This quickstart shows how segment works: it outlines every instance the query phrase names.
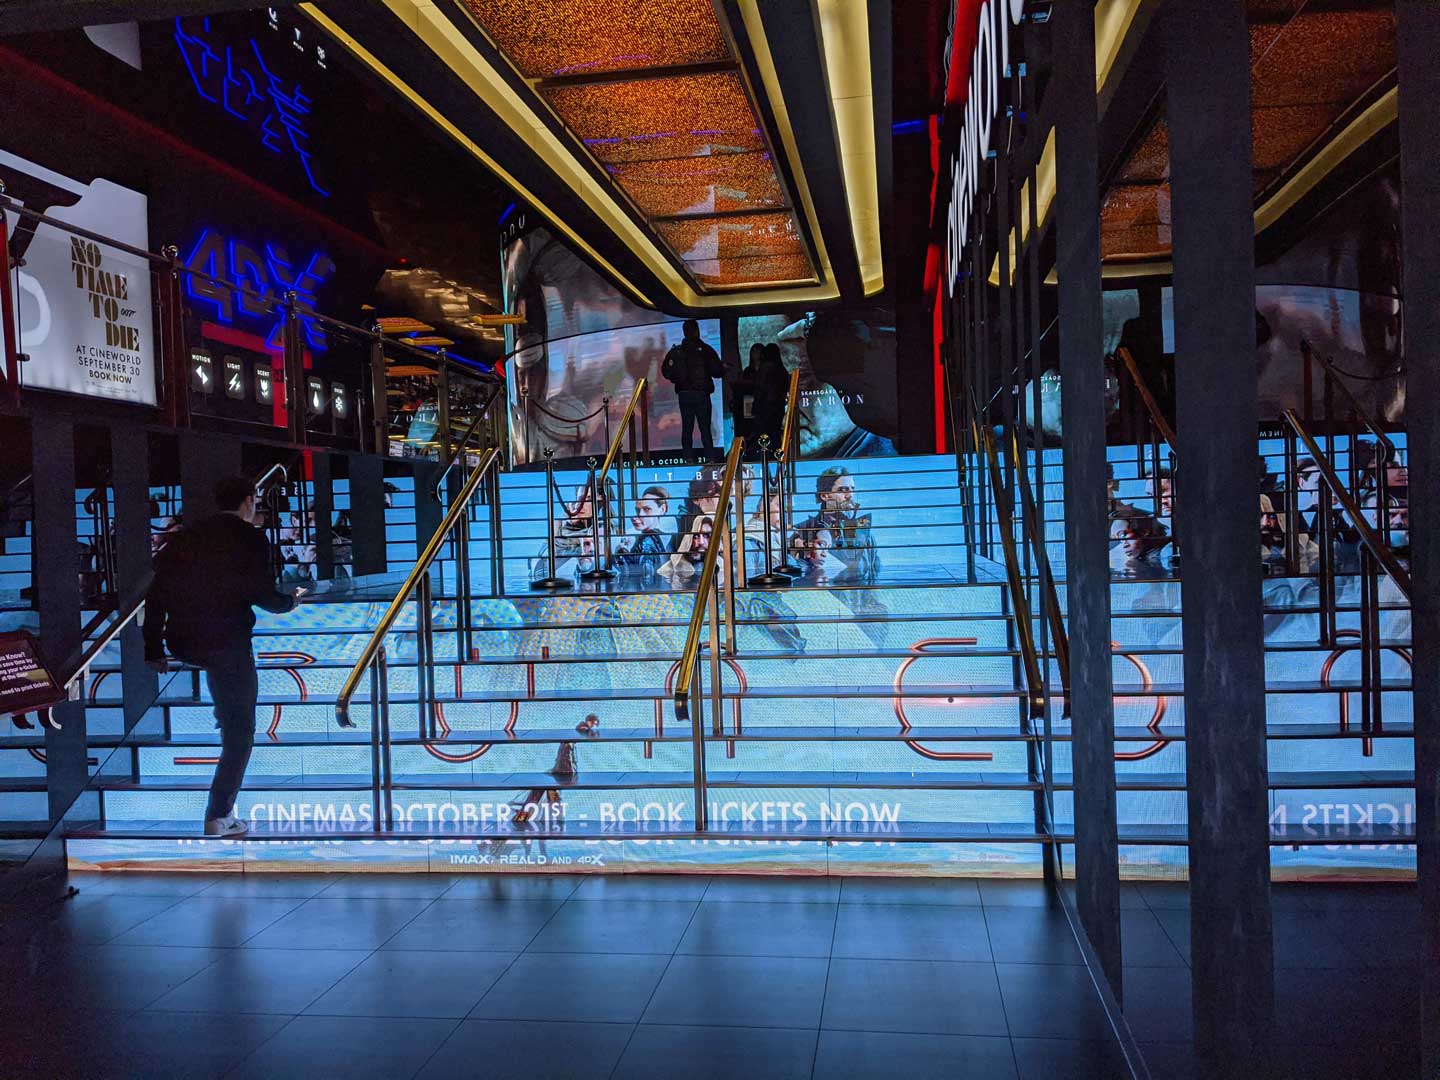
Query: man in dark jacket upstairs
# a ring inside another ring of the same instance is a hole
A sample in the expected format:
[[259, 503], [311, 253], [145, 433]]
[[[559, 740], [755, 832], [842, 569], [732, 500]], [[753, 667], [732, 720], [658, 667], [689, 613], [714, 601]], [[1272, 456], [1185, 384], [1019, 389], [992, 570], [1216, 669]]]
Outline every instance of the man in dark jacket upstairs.
[[692, 423], [699, 426], [703, 447], [709, 457], [713, 454], [714, 446], [711, 428], [712, 415], [711, 400], [714, 389], [714, 379], [723, 376], [723, 367], [719, 356], [712, 347], [700, 339], [698, 323], [692, 319], [683, 323], [683, 340], [667, 353], [661, 368], [662, 374], [675, 386], [681, 417], [681, 447], [687, 453], [693, 449]]
[[253, 745], [259, 682], [251, 645], [256, 606], [278, 613], [289, 612], [306, 589], [283, 593], [276, 591], [269, 545], [263, 532], [254, 526], [256, 496], [253, 482], [242, 476], [230, 476], [217, 483], [215, 497], [220, 513], [180, 531], [159, 554], [143, 617], [146, 661], [162, 672], [167, 669], [166, 646], [173, 657], [204, 670], [221, 736], [221, 752], [205, 811], [204, 833], [208, 836], [235, 836], [247, 832], [247, 825], [232, 814]]

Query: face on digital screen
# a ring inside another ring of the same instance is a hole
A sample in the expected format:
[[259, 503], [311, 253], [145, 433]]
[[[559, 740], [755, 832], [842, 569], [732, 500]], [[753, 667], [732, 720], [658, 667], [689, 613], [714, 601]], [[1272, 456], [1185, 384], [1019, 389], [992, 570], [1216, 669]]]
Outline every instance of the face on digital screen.
[[647, 492], [634, 504], [634, 511], [630, 519], [630, 523], [635, 532], [641, 532], [653, 530], [659, 531], [659, 520], [668, 513], [668, 502], [655, 494]]
[[[1160, 503], [1161, 514], [1165, 517], [1173, 517], [1173, 481], [1169, 478], [1161, 477], [1159, 481]], [[1150, 480], [1146, 484], [1146, 493], [1153, 498], [1156, 481]]]
[[820, 493], [818, 497], [824, 510], [828, 512], [840, 512], [856, 509], [855, 490], [855, 478], [851, 475], [843, 475], [835, 478], [829, 491]]
[[713, 530], [713, 523], [710, 517], [700, 517], [696, 521], [690, 537], [690, 544], [687, 556], [691, 562], [698, 563], [702, 561], [709, 547]]

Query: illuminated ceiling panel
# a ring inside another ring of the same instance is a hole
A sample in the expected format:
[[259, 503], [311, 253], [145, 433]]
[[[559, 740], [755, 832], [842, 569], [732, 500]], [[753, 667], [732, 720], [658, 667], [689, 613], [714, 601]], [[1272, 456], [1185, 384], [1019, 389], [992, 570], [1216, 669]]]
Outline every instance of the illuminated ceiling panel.
[[463, 0], [472, 15], [523, 75], [530, 79], [731, 61], [730, 49], [716, 19], [711, 0], [519, 0]]
[[768, 152], [749, 152], [619, 163], [608, 166], [608, 170], [642, 213], [652, 218], [780, 207], [785, 206], [785, 197]]
[[602, 163], [762, 150], [767, 147], [741, 79], [733, 71], [671, 77], [661, 77], [540, 89], [558, 115]]
[[[1249, 0], [1254, 187], [1258, 206], [1271, 197], [1304, 163], [1337, 134], [1337, 129], [1393, 76], [1396, 61], [1394, 12], [1391, 0], [1356, 0], [1342, 8], [1309, 5], [1303, 0]], [[1168, 127], [1162, 115], [1130, 155], [1105, 196], [1102, 212], [1102, 251], [1106, 258], [1167, 259], [1171, 249]]]
[[547, 108], [590, 154], [698, 288], [713, 289], [760, 283], [782, 285], [818, 282], [816, 266], [740, 67], [716, 18], [711, 0], [463, 0], [463, 7], [531, 87], [539, 111]]

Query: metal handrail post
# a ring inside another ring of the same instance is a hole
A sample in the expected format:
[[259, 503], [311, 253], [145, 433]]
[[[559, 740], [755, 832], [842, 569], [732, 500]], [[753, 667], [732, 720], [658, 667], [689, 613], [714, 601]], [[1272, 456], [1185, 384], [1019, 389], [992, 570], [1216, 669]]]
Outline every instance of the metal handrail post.
[[[596, 485], [596, 474], [597, 459], [593, 456], [588, 459], [588, 495], [590, 504], [593, 557], [592, 568], [578, 575], [584, 581], [611, 581], [619, 575], [609, 565], [613, 558], [610, 537], [612, 529], [608, 516], [609, 499], [599, 491]], [[606, 513], [605, 534], [602, 544], [601, 527], [601, 514]]]
[[698, 654], [694, 661], [694, 674], [689, 693], [689, 698], [692, 741], [693, 788], [694, 794], [696, 831], [704, 833], [708, 828], [708, 798], [705, 738], [703, 727], [701, 701], [701, 681], [698, 676]]
[[573, 583], [569, 580], [558, 577], [556, 571], [555, 547], [556, 543], [553, 500], [554, 478], [553, 458], [555, 453], [552, 447], [544, 449], [546, 479], [545, 490], [546, 494], [547, 548], [548, 574], [545, 578], [531, 581], [530, 588], [535, 590], [561, 591], [570, 589]]
[[379, 669], [376, 663], [370, 665], [371, 727], [370, 735], [371, 745], [372, 789], [372, 819], [377, 825], [381, 818], [381, 790], [382, 778], [381, 769], [380, 720], [381, 696], [379, 680]]
[[[394, 825], [393, 804], [393, 786], [389, 698], [388, 661], [386, 649], [382, 645], [377, 654], [375, 660], [379, 673], [380, 689], [380, 701], [382, 785], [386, 828], [393, 830]], [[375, 824], [378, 830], [380, 823], [378, 817]]]
[[[779, 571], [774, 562], [770, 506], [769, 435], [761, 433], [758, 442], [761, 458], [761, 486], [760, 509], [763, 520], [765, 567], [764, 573], [747, 580], [751, 587], [767, 588], [785, 587], [793, 583], [792, 577]], [[782, 526], [784, 497], [782, 485], [781, 490]]]
[[[716, 589], [711, 589], [708, 596], [710, 689], [712, 729], [716, 737], [723, 736], [723, 679], [721, 662], [720, 617], [720, 598]], [[726, 573], [727, 580], [733, 577], [733, 573]], [[726, 537], [726, 546], [730, 546]]]

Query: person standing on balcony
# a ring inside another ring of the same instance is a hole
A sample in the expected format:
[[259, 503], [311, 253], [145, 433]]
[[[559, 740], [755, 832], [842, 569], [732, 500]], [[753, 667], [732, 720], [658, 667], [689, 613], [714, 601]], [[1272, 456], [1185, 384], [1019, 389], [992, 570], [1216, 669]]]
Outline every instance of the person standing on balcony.
[[259, 681], [251, 645], [255, 606], [278, 614], [292, 610], [305, 588], [282, 593], [275, 586], [269, 545], [263, 533], [254, 526], [257, 499], [253, 482], [244, 476], [229, 476], [215, 486], [215, 500], [220, 513], [176, 533], [156, 559], [155, 574], [147, 596], [143, 631], [147, 663], [162, 672], [168, 669], [167, 654], [204, 670], [221, 736], [221, 752], [205, 811], [204, 832], [208, 837], [244, 835], [248, 827], [232, 813], [253, 747]]
[[675, 386], [681, 417], [681, 447], [688, 454], [693, 448], [692, 425], [698, 425], [707, 459], [714, 456], [711, 401], [714, 390], [714, 379], [723, 376], [723, 368], [718, 352], [700, 338], [698, 323], [692, 319], [683, 322], [683, 340], [667, 352], [660, 372]]

